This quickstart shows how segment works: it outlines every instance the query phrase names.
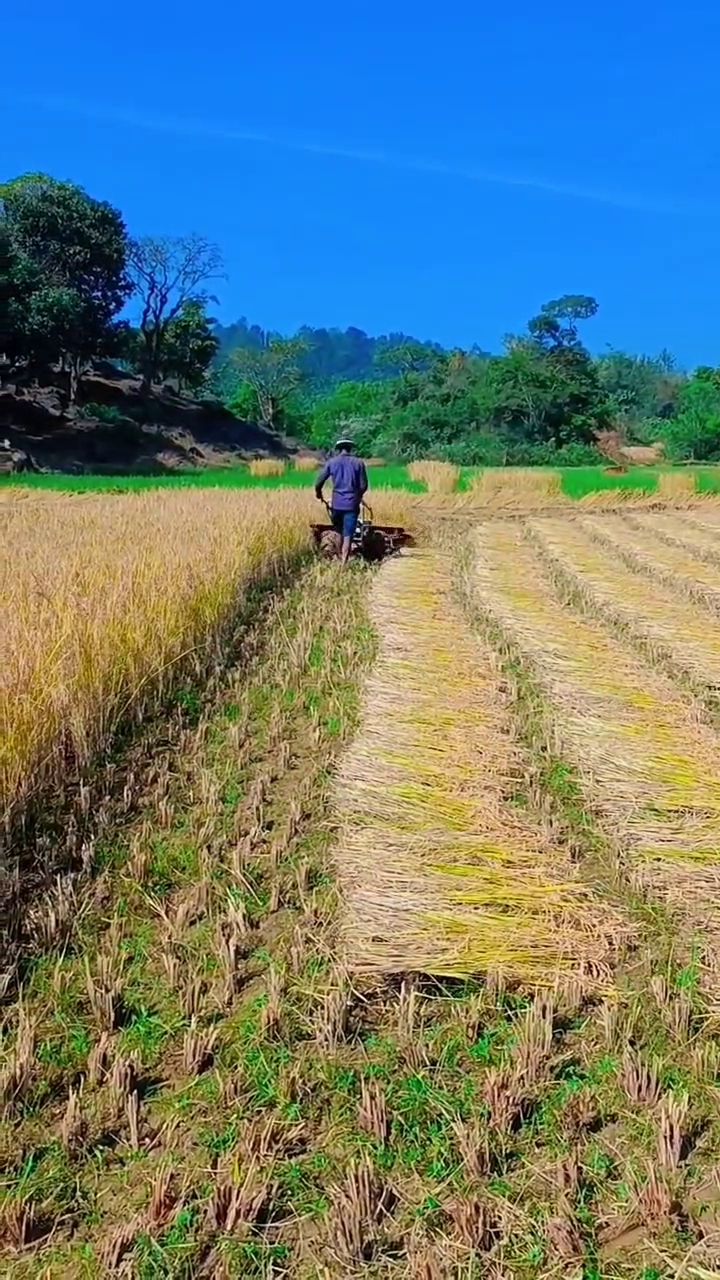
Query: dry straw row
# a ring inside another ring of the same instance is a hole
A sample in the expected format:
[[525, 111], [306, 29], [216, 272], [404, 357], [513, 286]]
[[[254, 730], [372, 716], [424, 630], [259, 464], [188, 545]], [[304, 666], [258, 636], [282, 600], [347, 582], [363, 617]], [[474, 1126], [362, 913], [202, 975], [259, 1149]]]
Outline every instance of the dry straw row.
[[661, 577], [673, 587], [714, 608], [720, 607], [720, 564], [710, 562], [687, 546], [670, 544], [657, 536], [651, 523], [643, 525], [634, 517], [607, 516], [602, 518], [588, 517], [586, 527], [631, 565], [647, 573]]
[[709, 519], [686, 512], [681, 514], [660, 512], [649, 515], [633, 513], [632, 523], [637, 528], [643, 529], [671, 545], [677, 546], [712, 562], [720, 562], [720, 527], [713, 523], [712, 509], [708, 511]]
[[663, 583], [635, 572], [598, 542], [581, 521], [551, 517], [540, 517], [527, 522], [533, 539], [551, 561], [568, 577], [584, 601], [612, 621], [619, 622], [631, 635], [659, 648], [672, 662], [676, 668], [686, 673], [699, 688], [720, 687], [720, 623]]
[[529, 984], [544, 984], [577, 972], [604, 974], [616, 922], [578, 879], [566, 851], [551, 844], [545, 834], [508, 801], [522, 767], [502, 695], [500, 678], [492, 654], [470, 634], [450, 591], [451, 566], [442, 556], [417, 551], [385, 564], [372, 590], [371, 617], [380, 639], [379, 660], [366, 688], [362, 728], [343, 763], [337, 783], [336, 801], [339, 820], [338, 871], [345, 898], [347, 961], [358, 969], [378, 972], [419, 971], [458, 976], [499, 969]]
[[483, 602], [531, 661], [547, 697], [561, 748], [579, 770], [587, 798], [594, 805], [621, 849], [631, 849], [639, 879], [660, 889], [675, 903], [702, 908], [720, 886], [720, 773], [716, 740], [675, 686], [598, 623], [563, 608], [541, 559], [524, 539], [521, 527], [507, 522], [493, 522], [477, 532], [476, 582]]

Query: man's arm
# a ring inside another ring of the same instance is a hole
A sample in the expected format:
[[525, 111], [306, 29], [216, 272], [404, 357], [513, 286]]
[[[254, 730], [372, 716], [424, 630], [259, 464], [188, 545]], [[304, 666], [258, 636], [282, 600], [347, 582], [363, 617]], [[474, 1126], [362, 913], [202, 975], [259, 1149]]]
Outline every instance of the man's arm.
[[322, 490], [324, 485], [329, 479], [331, 474], [329, 465], [327, 462], [317, 477], [315, 485], [315, 494], [317, 499], [322, 500], [323, 496]]
[[359, 478], [360, 495], [363, 499], [368, 489], [369, 485], [366, 467], [364, 462], [360, 459]]

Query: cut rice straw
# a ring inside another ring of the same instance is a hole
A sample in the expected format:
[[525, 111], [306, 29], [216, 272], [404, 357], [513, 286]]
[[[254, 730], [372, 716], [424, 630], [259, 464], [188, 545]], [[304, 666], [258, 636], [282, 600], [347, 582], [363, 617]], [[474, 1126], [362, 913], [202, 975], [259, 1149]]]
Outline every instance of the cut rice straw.
[[631, 567], [662, 579], [672, 587], [714, 609], [720, 608], [720, 565], [708, 562], [686, 546], [669, 544], [661, 540], [652, 531], [652, 525], [643, 525], [636, 518], [627, 516], [587, 517], [582, 523]]
[[717, 738], [699, 721], [694, 708], [672, 683], [632, 653], [600, 625], [562, 606], [539, 556], [524, 539], [520, 526], [506, 522], [488, 522], [477, 534], [476, 574], [479, 593], [487, 608], [530, 661], [546, 696], [562, 750], [579, 772], [588, 801], [595, 806], [621, 850], [629, 849], [639, 882], [660, 890], [670, 904], [700, 910], [720, 888], [720, 780]]
[[650, 516], [633, 513], [633, 527], [645, 530], [671, 546], [676, 546], [716, 565], [720, 562], [720, 529], [695, 519], [684, 511], [681, 515], [666, 513], [655, 513]]
[[665, 584], [635, 572], [594, 540], [589, 532], [576, 520], [551, 517], [539, 517], [527, 522], [534, 540], [554, 565], [571, 580], [574, 588], [589, 607], [598, 611], [610, 621], [619, 623], [634, 638], [658, 647], [677, 669], [689, 677], [698, 692], [709, 693], [720, 687], [720, 623]]
[[513, 468], [509, 469], [485, 469], [475, 477], [472, 486], [473, 505], [487, 506], [495, 510], [528, 510], [566, 504], [570, 501], [562, 492], [560, 472], [530, 468]]
[[449, 590], [451, 565], [439, 555], [416, 551], [384, 565], [372, 590], [371, 616], [380, 638], [379, 660], [366, 690], [363, 727], [346, 757], [337, 782], [336, 801], [340, 824], [337, 861], [345, 902], [347, 962], [356, 969], [377, 972], [417, 971], [461, 977], [498, 969], [530, 986], [552, 984], [557, 978], [581, 974], [605, 982], [613, 935], [623, 932], [615, 913], [581, 882], [566, 850], [552, 845], [539, 827], [507, 800], [521, 766], [519, 748], [513, 741], [494, 657], [470, 632]]
[[460, 474], [459, 467], [442, 461], [420, 460], [408, 463], [407, 470], [410, 479], [425, 484], [428, 494], [450, 494], [454, 493]]

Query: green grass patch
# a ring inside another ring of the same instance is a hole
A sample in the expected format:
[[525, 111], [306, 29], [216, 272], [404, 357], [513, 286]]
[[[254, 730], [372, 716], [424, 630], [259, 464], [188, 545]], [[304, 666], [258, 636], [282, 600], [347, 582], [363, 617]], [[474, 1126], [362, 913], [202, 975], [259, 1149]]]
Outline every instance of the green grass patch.
[[[17, 476], [0, 475], [0, 487], [20, 486], [37, 490], [83, 493], [110, 493], [143, 492], [161, 489], [180, 489], [211, 488], [276, 490], [287, 488], [312, 490], [317, 474], [313, 472], [300, 472], [289, 466], [283, 474], [275, 476], [253, 476], [245, 465], [226, 469], [207, 469], [190, 472], [176, 472], [165, 475], [89, 474], [76, 475], [56, 474], [21, 474]], [[403, 464], [369, 469], [371, 490], [386, 489], [402, 489], [420, 494], [426, 488], [422, 483], [411, 481]]]
[[[81, 493], [111, 493], [142, 492], [160, 489], [220, 488], [277, 490], [286, 488], [312, 490], [316, 473], [295, 471], [291, 464], [281, 476], [253, 476], [245, 464], [229, 468], [151, 475], [65, 474], [0, 476], [0, 487], [13, 485], [42, 490]], [[558, 468], [537, 468], [538, 472], [549, 470], [560, 472], [562, 493], [575, 500], [592, 493], [620, 489], [644, 493], [656, 491], [660, 472], [671, 468], [639, 468], [623, 474], [611, 474], [602, 465]], [[426, 492], [426, 484], [409, 479], [405, 464], [390, 464], [369, 470], [371, 505], [373, 490], [397, 489], [415, 493]], [[720, 467], [689, 469], [696, 477], [698, 492], [711, 493], [720, 492]], [[455, 492], [466, 493], [471, 489], [474, 479], [484, 468], [461, 466]], [[510, 473], [514, 468], [492, 468]]]

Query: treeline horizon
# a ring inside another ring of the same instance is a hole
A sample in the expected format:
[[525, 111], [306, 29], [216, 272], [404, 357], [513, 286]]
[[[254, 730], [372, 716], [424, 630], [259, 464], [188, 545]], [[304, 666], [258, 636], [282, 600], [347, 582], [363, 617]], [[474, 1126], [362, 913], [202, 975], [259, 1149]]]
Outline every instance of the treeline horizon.
[[585, 339], [600, 304], [590, 295], [566, 294], [544, 303], [520, 333], [502, 336], [499, 351], [451, 349], [401, 333], [373, 336], [358, 328], [302, 328], [286, 337], [242, 320], [221, 327], [212, 316], [214, 282], [226, 278], [221, 249], [201, 235], [133, 237], [120, 211], [72, 183], [31, 172], [0, 185], [0, 383], [19, 378], [39, 379], [43, 370], [54, 369], [72, 406], [83, 374], [98, 360], [110, 359], [139, 376], [145, 391], [169, 381], [182, 391], [220, 399], [240, 417], [287, 434], [307, 445], [327, 449], [340, 431], [353, 433], [362, 452], [402, 460], [436, 457], [462, 465], [596, 462], [596, 440], [603, 432], [616, 431], [630, 443], [664, 442], [668, 458], [720, 462], [720, 369], [703, 366], [686, 374], [666, 350], [652, 356], [612, 350], [593, 356]]
[[702, 366], [688, 375], [666, 349], [655, 355], [637, 355], [610, 348], [598, 355], [590, 353], [583, 336], [600, 306], [588, 295], [565, 295], [544, 304], [520, 334], [503, 336], [499, 351], [451, 349], [401, 333], [375, 336], [353, 326], [342, 328], [302, 326], [289, 337], [249, 323], [247, 318], [212, 330], [219, 344], [210, 381], [235, 413], [277, 426], [307, 445], [328, 449], [339, 430], [352, 432], [362, 452], [403, 460], [436, 457], [464, 465], [577, 464], [598, 462], [597, 437], [610, 430], [630, 444], [663, 443], [668, 459], [720, 460], [720, 371]]

